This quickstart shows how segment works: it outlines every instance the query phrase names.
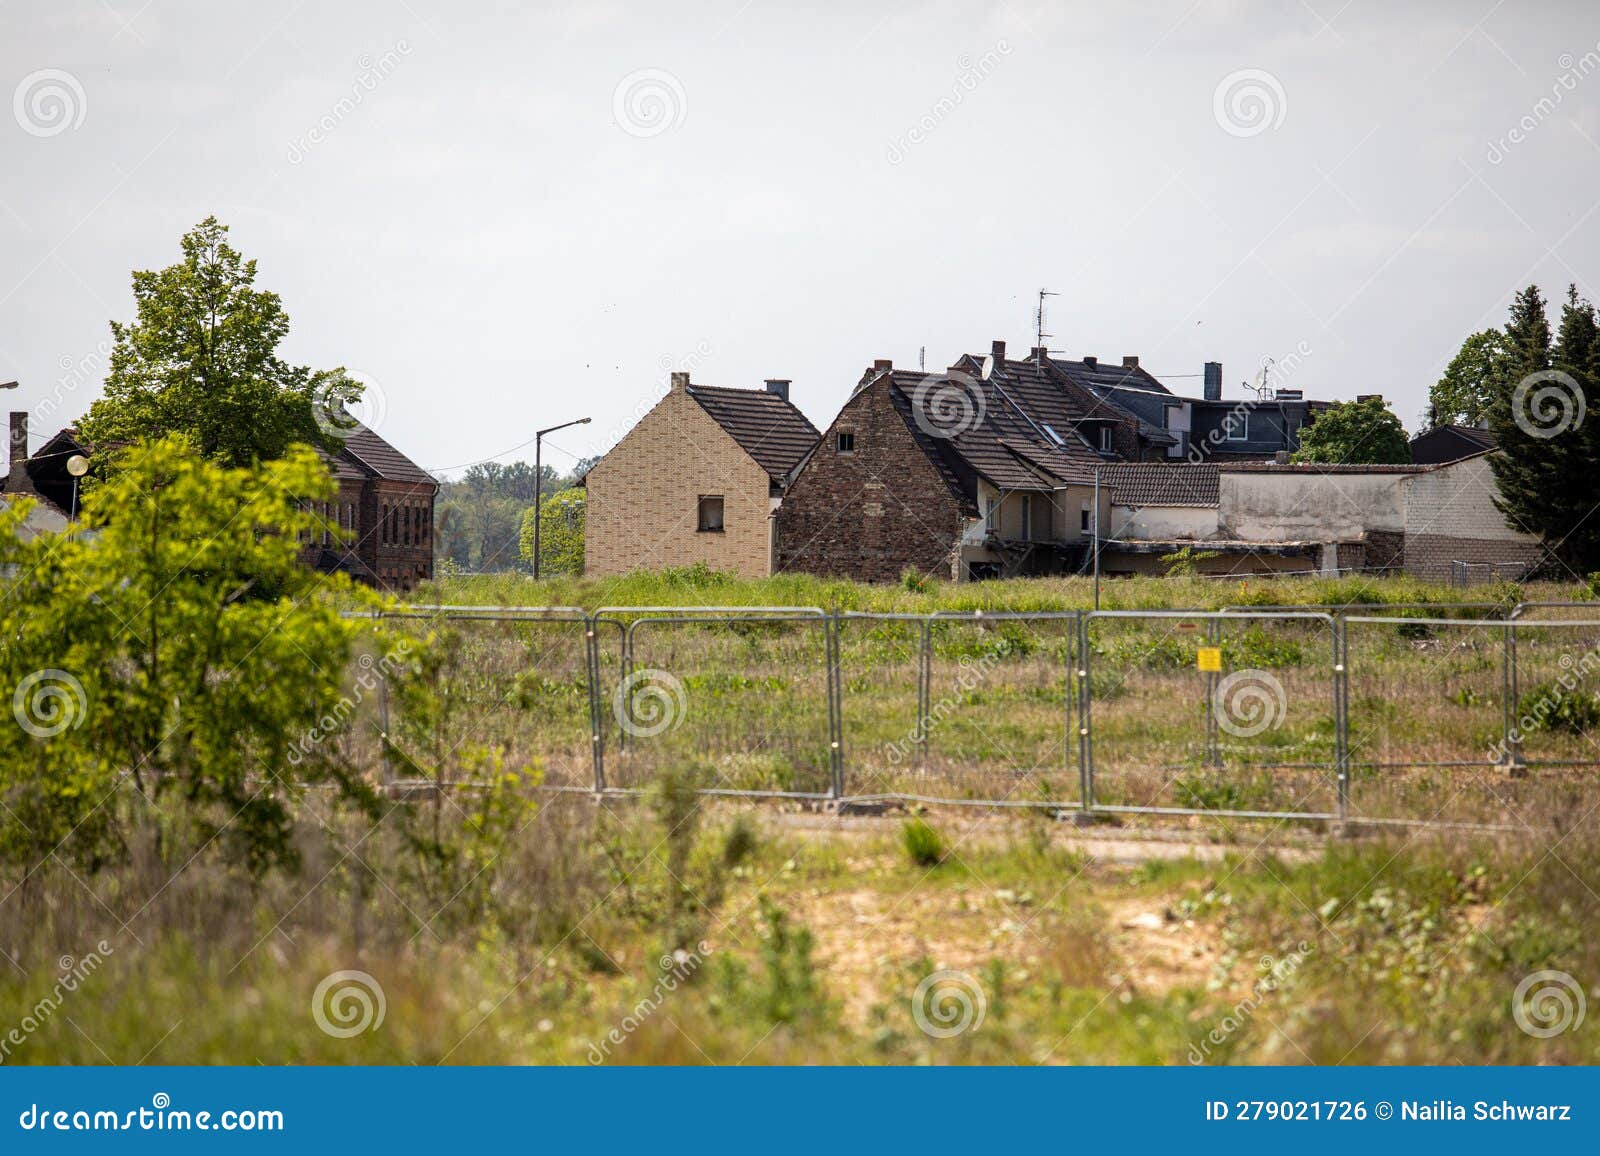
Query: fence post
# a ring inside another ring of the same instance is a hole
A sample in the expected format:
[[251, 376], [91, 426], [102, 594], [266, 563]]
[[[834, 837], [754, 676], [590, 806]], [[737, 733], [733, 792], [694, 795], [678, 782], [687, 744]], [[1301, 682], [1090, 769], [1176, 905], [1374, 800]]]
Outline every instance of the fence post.
[[388, 683], [386, 670], [381, 669], [381, 663], [378, 675], [379, 683], [379, 695], [378, 699], [381, 777], [385, 786], [393, 782], [394, 778], [390, 753], [390, 732], [388, 698]]
[[917, 766], [918, 771], [925, 770], [928, 739], [928, 725], [931, 708], [931, 636], [932, 614], [922, 619], [919, 643], [917, 720], [916, 720]]
[[1514, 776], [1520, 774], [1524, 766], [1521, 748], [1521, 735], [1517, 716], [1520, 694], [1517, 635], [1515, 618], [1508, 618], [1506, 630], [1506, 681], [1507, 691], [1505, 709], [1505, 744], [1507, 771]]
[[[1203, 704], [1203, 711], [1206, 722], [1206, 746], [1205, 765], [1221, 768], [1223, 764], [1220, 748], [1220, 735], [1215, 702], [1219, 676], [1218, 672], [1208, 671], [1205, 677], [1205, 700]], [[1216, 618], [1207, 619], [1206, 637], [1208, 645], [1220, 648], [1220, 621]]]
[[1073, 612], [1069, 624], [1068, 644], [1066, 658], [1066, 682], [1063, 705], [1064, 721], [1062, 757], [1064, 772], [1070, 770], [1073, 758], [1070, 745], [1071, 737], [1078, 728], [1077, 697], [1079, 693], [1077, 674], [1079, 657], [1077, 651], [1077, 613]]
[[830, 758], [830, 795], [836, 801], [844, 796], [843, 742], [840, 627], [840, 612], [835, 608], [824, 621], [828, 689]]
[[593, 616], [586, 615], [584, 621], [590, 704], [591, 750], [594, 787], [597, 794], [605, 792], [605, 785], [603, 741], [603, 705], [601, 700], [598, 625]]
[[1091, 654], [1089, 642], [1089, 615], [1080, 614], [1077, 621], [1078, 645], [1078, 740], [1080, 783], [1080, 810], [1086, 816], [1094, 812], [1094, 777], [1092, 731]]
[[[623, 625], [619, 659], [619, 682], [624, 700], [626, 701], [633, 669], [633, 631], [639, 620], [635, 619]], [[618, 740], [619, 753], [625, 756], [628, 752], [628, 727], [619, 725]]]
[[1337, 813], [1341, 824], [1348, 819], [1349, 788], [1348, 681], [1348, 642], [1346, 617], [1341, 614], [1333, 619], [1334, 635], [1333, 647], [1334, 657], [1334, 689], [1337, 795]]

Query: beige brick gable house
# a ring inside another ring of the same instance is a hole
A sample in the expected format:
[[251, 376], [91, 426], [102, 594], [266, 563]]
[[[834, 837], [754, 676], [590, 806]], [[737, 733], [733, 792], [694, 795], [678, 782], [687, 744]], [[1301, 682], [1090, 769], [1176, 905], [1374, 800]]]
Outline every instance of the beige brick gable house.
[[674, 373], [669, 392], [586, 474], [585, 573], [601, 576], [698, 563], [745, 577], [764, 577], [773, 571], [775, 515], [790, 473], [818, 441], [818, 430], [788, 401], [788, 381], [770, 380], [762, 391], [691, 384], [689, 373]]

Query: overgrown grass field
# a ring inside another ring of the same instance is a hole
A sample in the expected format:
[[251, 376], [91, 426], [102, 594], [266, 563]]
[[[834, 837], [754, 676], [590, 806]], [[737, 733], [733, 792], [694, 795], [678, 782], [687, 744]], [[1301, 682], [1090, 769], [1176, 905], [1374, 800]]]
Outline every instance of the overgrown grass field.
[[[1594, 1019], [1544, 1039], [1519, 1030], [1511, 997], [1525, 975], [1554, 969], [1579, 978], [1600, 975], [1600, 951], [1588, 930], [1600, 914], [1600, 840], [1588, 822], [1557, 849], [1516, 837], [1412, 838], [1309, 846], [1290, 840], [1201, 856], [1182, 845], [1150, 845], [1131, 863], [1043, 819], [968, 823], [936, 816], [913, 838], [895, 821], [828, 829], [767, 807], [698, 806], [667, 791], [642, 804], [550, 800], [508, 852], [491, 892], [460, 905], [426, 893], [386, 829], [326, 831], [307, 821], [304, 874], [260, 883], [211, 866], [169, 880], [148, 862], [99, 879], [95, 897], [57, 868], [0, 910], [0, 931], [14, 960], [0, 977], [0, 1007], [40, 1021], [6, 1059], [18, 1063], [941, 1063], [1596, 1063], [1600, 1052]], [[105, 938], [111, 954], [50, 1013], [32, 1012], [69, 954]], [[382, 993], [384, 1013], [331, 1004], [341, 988], [313, 997], [331, 975], [359, 971], [343, 988]]]
[[[294, 855], [265, 871], [224, 853], [228, 813], [157, 811], [131, 791], [107, 801], [123, 838], [114, 855], [87, 861], [71, 845], [7, 882], [0, 904], [0, 1060], [24, 1063], [1596, 1063], [1600, 1052], [1594, 1018], [1533, 1032], [1561, 1007], [1518, 991], [1528, 977], [1551, 972], [1590, 992], [1600, 971], [1600, 833], [1590, 751], [1600, 720], [1584, 659], [1600, 632], [1540, 621], [1519, 631], [1519, 700], [1582, 674], [1524, 738], [1528, 755], [1571, 761], [1514, 775], [1483, 763], [1510, 702], [1499, 663], [1507, 608], [1519, 598], [1575, 599], [1573, 588], [1493, 589], [1488, 617], [1443, 607], [1461, 592], [1404, 581], [1230, 582], [1190, 579], [1106, 584], [1107, 608], [1429, 603], [1403, 623], [1350, 624], [1351, 818], [1452, 819], [1493, 824], [1494, 830], [1123, 815], [1089, 831], [1064, 822], [1081, 798], [1074, 671], [1088, 669], [1098, 803], [1304, 813], [1331, 806], [1335, 651], [1327, 620], [1307, 616], [1210, 624], [1176, 617], [1096, 619], [1085, 656], [1062, 619], [1005, 620], [998, 612], [1082, 609], [1093, 593], [1081, 580], [871, 587], [797, 577], [750, 584], [692, 570], [607, 583], [464, 579], [420, 592], [417, 601], [477, 605], [811, 605], [883, 614], [985, 610], [986, 618], [931, 623], [926, 743], [918, 744], [920, 621], [860, 616], [839, 627], [846, 791], [903, 797], [877, 817], [839, 817], [818, 801], [709, 799], [707, 788], [824, 793], [830, 765], [824, 632], [815, 621], [649, 622], [635, 628], [630, 685], [619, 640], [636, 615], [600, 622], [601, 710], [592, 718], [583, 622], [394, 618], [376, 625], [321, 748], [383, 788], [365, 810], [312, 787], [295, 793]], [[1216, 682], [1248, 670], [1282, 689], [1265, 728], [1210, 729]], [[592, 748], [599, 733], [608, 784], [640, 788], [636, 796], [593, 796]], [[1194, 656], [1208, 642], [1221, 648], [1224, 669], [1208, 680]]]

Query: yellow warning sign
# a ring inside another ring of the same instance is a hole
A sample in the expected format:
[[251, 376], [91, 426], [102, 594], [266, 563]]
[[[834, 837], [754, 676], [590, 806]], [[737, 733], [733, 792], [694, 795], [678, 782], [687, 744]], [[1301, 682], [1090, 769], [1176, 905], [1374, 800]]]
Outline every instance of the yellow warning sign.
[[1200, 647], [1197, 652], [1197, 660], [1196, 665], [1198, 670], [1204, 672], [1220, 672], [1222, 668], [1222, 653], [1219, 647]]

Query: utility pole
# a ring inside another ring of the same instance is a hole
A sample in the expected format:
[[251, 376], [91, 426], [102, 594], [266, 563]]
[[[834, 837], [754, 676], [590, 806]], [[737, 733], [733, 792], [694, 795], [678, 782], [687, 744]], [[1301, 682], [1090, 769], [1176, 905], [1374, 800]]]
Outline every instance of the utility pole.
[[534, 509], [535, 515], [533, 553], [533, 579], [538, 580], [540, 576], [540, 533], [542, 518], [542, 436], [576, 425], [587, 424], [592, 419], [586, 417], [536, 431], [535, 440], [535, 485], [536, 489]]
[[1093, 562], [1094, 608], [1097, 612], [1100, 608], [1100, 495], [1101, 470], [1098, 465], [1095, 469], [1092, 524], [1093, 528]]

